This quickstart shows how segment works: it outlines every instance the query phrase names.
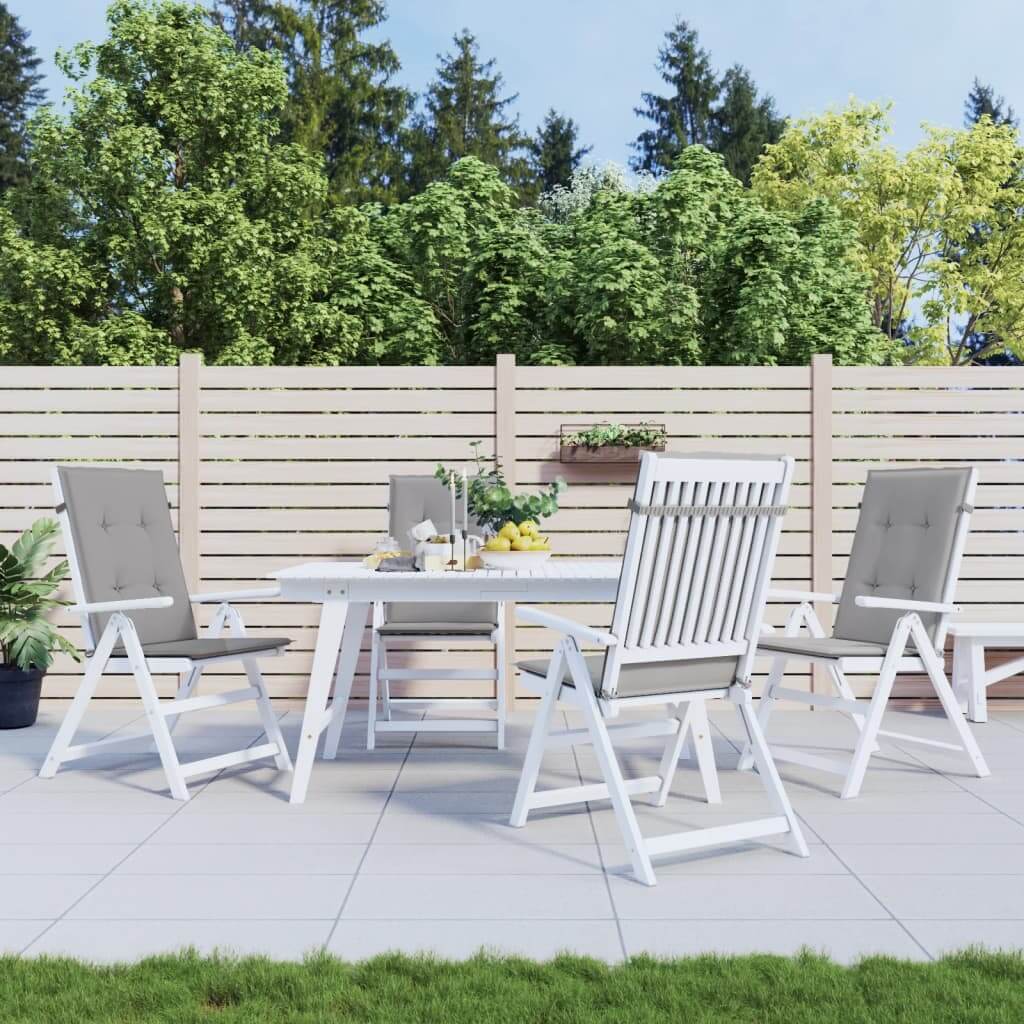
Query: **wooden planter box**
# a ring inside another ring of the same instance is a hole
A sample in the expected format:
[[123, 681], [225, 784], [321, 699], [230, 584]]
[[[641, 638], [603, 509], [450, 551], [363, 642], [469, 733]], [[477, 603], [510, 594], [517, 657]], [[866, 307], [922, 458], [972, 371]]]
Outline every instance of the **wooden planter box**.
[[[605, 445], [599, 446], [573, 445], [565, 442], [568, 437], [590, 427], [603, 424], [563, 424], [560, 433], [560, 463], [585, 463], [626, 464], [639, 462], [643, 452], [648, 451], [663, 452], [666, 446], [664, 442], [646, 446]], [[665, 433], [665, 425], [650, 423], [629, 423], [622, 426], [631, 427], [641, 427], [660, 430]]]

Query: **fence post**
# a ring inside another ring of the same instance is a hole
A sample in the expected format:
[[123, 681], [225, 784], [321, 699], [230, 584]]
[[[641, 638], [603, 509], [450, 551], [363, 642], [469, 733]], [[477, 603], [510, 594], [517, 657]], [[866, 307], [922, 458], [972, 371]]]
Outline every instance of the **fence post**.
[[202, 357], [199, 353], [181, 353], [179, 361], [178, 388], [178, 542], [185, 578], [190, 590], [196, 593], [199, 589], [200, 566], [199, 479], [199, 398]]
[[[495, 365], [495, 452], [509, 486], [514, 488], [516, 483], [516, 360], [514, 354], [497, 354]], [[516, 684], [515, 663], [516, 657], [514, 605], [510, 602], [505, 605], [505, 659], [506, 693], [509, 712], [516, 710]]]
[[[832, 592], [832, 533], [833, 527], [832, 504], [832, 355], [815, 353], [812, 357], [810, 370], [811, 402], [811, 589], [817, 592]], [[815, 663], [812, 667], [811, 688], [813, 692], [829, 690], [825, 666]], [[818, 602], [815, 610], [826, 631], [832, 630], [833, 606]]]

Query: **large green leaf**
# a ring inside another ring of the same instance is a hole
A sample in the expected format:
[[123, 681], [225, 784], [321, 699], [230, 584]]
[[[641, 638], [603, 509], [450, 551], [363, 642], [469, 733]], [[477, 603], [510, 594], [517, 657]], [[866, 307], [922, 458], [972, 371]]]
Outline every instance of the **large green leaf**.
[[21, 564], [25, 576], [30, 577], [35, 576], [40, 571], [45, 560], [52, 550], [60, 530], [58, 521], [43, 517], [31, 525], [12, 546], [11, 553]]

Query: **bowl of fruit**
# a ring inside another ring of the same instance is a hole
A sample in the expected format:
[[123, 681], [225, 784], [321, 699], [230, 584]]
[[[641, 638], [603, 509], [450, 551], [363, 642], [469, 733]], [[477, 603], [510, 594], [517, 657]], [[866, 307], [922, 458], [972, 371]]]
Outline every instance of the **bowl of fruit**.
[[536, 567], [548, 559], [551, 553], [549, 538], [541, 535], [537, 523], [531, 520], [526, 520], [518, 524], [509, 521], [502, 526], [496, 535], [488, 540], [480, 552], [480, 559], [486, 567], [502, 569], [519, 569]]

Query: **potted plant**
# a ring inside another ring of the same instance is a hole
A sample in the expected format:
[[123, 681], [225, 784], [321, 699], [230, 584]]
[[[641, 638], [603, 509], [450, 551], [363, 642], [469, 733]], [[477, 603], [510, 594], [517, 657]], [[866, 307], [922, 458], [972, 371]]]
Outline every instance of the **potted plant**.
[[[513, 494], [505, 479], [497, 459], [489, 459], [481, 455], [479, 449], [480, 441], [472, 443], [476, 472], [467, 480], [467, 504], [470, 513], [485, 533], [496, 536], [506, 523], [534, 522], [557, 513], [559, 496], [567, 489], [567, 483], [559, 476], [543, 490], [535, 494]], [[447, 485], [450, 479], [454, 479], [457, 498], [462, 499], [463, 489], [461, 474], [439, 464], [434, 475]]]
[[69, 603], [53, 596], [67, 572], [69, 564], [64, 560], [40, 576], [43, 565], [51, 553], [59, 531], [59, 524], [53, 519], [39, 519], [10, 548], [0, 545], [0, 729], [21, 728], [33, 725], [37, 716], [43, 676], [51, 664], [54, 651], [60, 649], [80, 661], [78, 650], [56, 630], [46, 617], [55, 608]]
[[574, 463], [627, 463], [639, 461], [640, 453], [644, 451], [665, 451], [667, 437], [666, 427], [662, 424], [643, 422], [632, 424], [603, 423], [590, 425], [566, 424], [562, 426], [560, 438], [560, 461]]

